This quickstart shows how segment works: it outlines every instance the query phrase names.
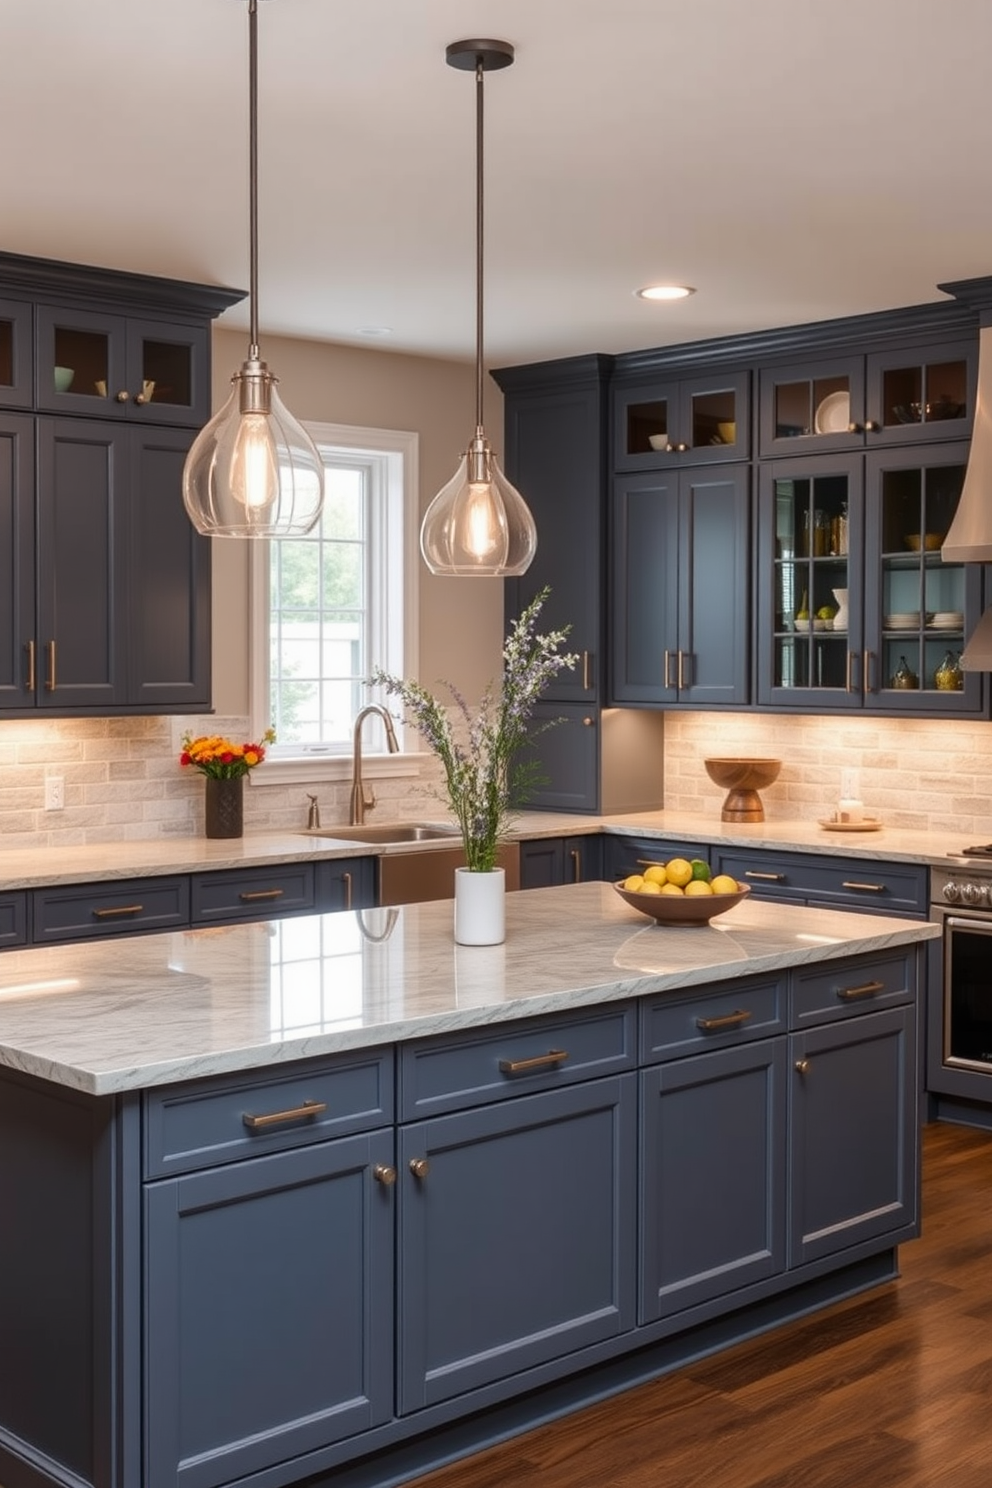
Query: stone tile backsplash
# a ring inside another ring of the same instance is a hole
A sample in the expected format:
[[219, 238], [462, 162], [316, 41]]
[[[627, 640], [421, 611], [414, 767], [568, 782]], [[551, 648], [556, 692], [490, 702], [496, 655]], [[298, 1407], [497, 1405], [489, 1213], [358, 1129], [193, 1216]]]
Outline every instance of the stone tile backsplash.
[[780, 758], [783, 766], [776, 783], [761, 793], [766, 820], [815, 820], [831, 814], [841, 794], [841, 770], [854, 768], [858, 773], [858, 792], [868, 811], [890, 826], [947, 833], [957, 847], [961, 839], [992, 840], [992, 726], [989, 722], [670, 712], [665, 720], [665, 806], [717, 820], [725, 793], [706, 775], [705, 757], [737, 755]]
[[[706, 756], [736, 754], [777, 757], [784, 762], [777, 782], [762, 793], [767, 820], [817, 819], [831, 813], [840, 795], [841, 769], [855, 768], [865, 808], [893, 826], [946, 833], [952, 839], [992, 840], [992, 723], [672, 712], [665, 719], [665, 806], [718, 822], [724, 792], [710, 781], [703, 763]], [[245, 718], [135, 718], [9, 721], [0, 724], [0, 849], [198, 835], [203, 831], [203, 784], [201, 776], [178, 766], [179, 741], [185, 728], [248, 737]], [[348, 820], [349, 781], [247, 788], [245, 803], [246, 831], [293, 830], [305, 825], [308, 789], [318, 795], [323, 825]], [[375, 779], [379, 819], [439, 814], [429, 768], [416, 778]], [[51, 813], [43, 808], [46, 776], [61, 776], [65, 783], [65, 810]]]

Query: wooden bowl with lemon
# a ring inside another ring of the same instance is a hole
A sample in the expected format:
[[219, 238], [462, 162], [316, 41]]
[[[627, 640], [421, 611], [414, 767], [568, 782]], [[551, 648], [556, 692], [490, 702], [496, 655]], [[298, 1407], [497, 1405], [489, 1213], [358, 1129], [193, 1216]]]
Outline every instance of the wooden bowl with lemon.
[[709, 865], [698, 859], [672, 858], [666, 863], [649, 864], [644, 870], [614, 884], [615, 890], [625, 902], [664, 926], [698, 926], [731, 909], [749, 894], [751, 888], [726, 875], [712, 876]]

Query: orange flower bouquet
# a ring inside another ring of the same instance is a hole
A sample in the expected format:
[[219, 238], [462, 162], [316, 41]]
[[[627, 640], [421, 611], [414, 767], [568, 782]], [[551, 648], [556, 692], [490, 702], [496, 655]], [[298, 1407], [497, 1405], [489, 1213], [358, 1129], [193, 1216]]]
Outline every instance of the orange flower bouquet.
[[263, 735], [260, 742], [237, 743], [218, 735], [193, 738], [187, 733], [183, 737], [179, 764], [183, 767], [191, 766], [207, 777], [215, 779], [233, 779], [245, 776], [265, 759], [267, 745], [275, 741], [275, 732], [270, 726]]

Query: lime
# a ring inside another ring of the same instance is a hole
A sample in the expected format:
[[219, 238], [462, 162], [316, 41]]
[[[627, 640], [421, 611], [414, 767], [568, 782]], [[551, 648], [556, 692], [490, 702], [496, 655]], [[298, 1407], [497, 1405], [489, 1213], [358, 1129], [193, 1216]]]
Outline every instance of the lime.
[[689, 861], [692, 871], [692, 879], [704, 882], [709, 884], [711, 877], [711, 870], [709, 866], [704, 860], [694, 859]]

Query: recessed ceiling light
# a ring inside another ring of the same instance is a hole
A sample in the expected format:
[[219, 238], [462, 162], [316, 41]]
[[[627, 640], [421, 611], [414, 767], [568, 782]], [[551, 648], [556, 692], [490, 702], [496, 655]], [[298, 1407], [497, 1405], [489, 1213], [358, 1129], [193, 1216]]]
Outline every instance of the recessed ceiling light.
[[646, 286], [636, 291], [637, 297], [652, 301], [669, 301], [683, 299], [695, 293], [695, 289], [687, 286], [663, 284]]

